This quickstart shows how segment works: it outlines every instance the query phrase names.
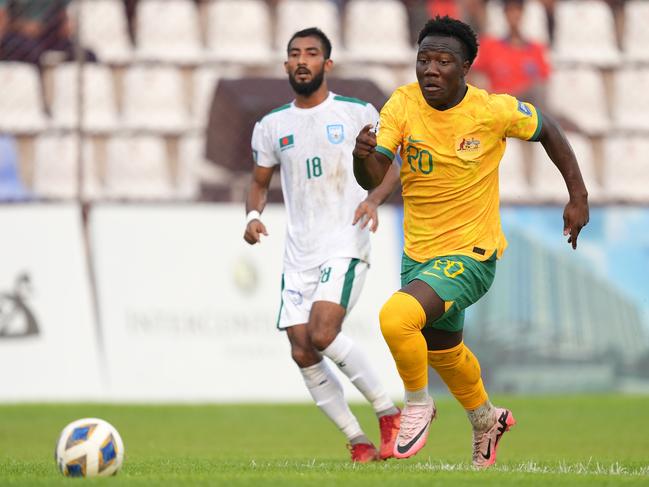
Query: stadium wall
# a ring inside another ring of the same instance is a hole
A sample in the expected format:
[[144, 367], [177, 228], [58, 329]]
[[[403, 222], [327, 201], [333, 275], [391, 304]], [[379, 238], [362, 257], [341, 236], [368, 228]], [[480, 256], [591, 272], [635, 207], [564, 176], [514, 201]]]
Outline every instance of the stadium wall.
[[[290, 354], [286, 337], [276, 330], [285, 220], [283, 207], [272, 205], [263, 214], [270, 234], [259, 246], [250, 247], [242, 241], [243, 226], [241, 205], [200, 204], [180, 205], [96, 204], [90, 210], [88, 222], [89, 247], [85, 245], [81, 211], [76, 204], [0, 205], [3, 258], [0, 267], [0, 368], [3, 378], [0, 401], [108, 401], [159, 402], [310, 401]], [[466, 339], [481, 359], [486, 380], [493, 391], [530, 392], [602, 390], [649, 391], [649, 343], [647, 336], [649, 309], [649, 243], [646, 230], [649, 220], [649, 208], [611, 207], [594, 209], [576, 253], [567, 247], [561, 234], [561, 207], [512, 207], [503, 209], [503, 222], [510, 244], [489, 294], [467, 313]], [[373, 236], [372, 264], [361, 298], [349, 317], [345, 331], [363, 344], [393, 397], [400, 398], [402, 389], [390, 356], [378, 329], [378, 309], [398, 286], [402, 237], [400, 208], [382, 208], [379, 232]], [[349, 398], [360, 402], [361, 396], [344, 380]]]

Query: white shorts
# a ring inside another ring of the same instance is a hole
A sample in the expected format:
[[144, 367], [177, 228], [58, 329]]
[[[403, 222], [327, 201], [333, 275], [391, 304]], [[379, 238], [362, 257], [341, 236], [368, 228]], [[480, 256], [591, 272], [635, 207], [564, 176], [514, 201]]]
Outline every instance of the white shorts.
[[318, 267], [298, 272], [287, 272], [282, 275], [282, 282], [281, 301], [277, 324], [278, 329], [282, 330], [295, 325], [308, 323], [312, 304], [317, 301], [327, 301], [339, 304], [348, 312], [352, 309], [359, 297], [365, 278], [368, 267], [367, 263], [355, 258], [332, 258]]

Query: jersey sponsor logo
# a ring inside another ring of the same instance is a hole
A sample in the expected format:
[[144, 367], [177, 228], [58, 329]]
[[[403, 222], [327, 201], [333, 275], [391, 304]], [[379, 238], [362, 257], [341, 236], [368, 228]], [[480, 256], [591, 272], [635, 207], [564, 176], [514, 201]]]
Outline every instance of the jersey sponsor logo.
[[279, 146], [281, 151], [283, 151], [291, 148], [294, 147], [294, 137], [293, 133], [288, 135], [284, 136], [279, 139]]
[[457, 150], [460, 152], [475, 152], [480, 150], [480, 140], [473, 138], [466, 138], [464, 136], [460, 142]]
[[344, 140], [344, 126], [341, 124], [332, 124], [327, 126], [327, 136], [330, 143], [335, 144], [341, 144]]
[[531, 116], [533, 114], [532, 113], [529, 107], [522, 102], [520, 101], [518, 101], [518, 111], [522, 113], [527, 116]]
[[413, 139], [414, 138], [410, 135], [407, 140], [408, 143], [411, 144], [421, 143], [424, 142], [423, 140]]

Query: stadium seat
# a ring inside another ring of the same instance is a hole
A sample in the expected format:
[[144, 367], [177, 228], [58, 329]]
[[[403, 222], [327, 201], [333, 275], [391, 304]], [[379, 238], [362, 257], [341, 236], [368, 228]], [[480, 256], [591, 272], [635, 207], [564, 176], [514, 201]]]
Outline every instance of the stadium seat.
[[162, 138], [153, 136], [115, 136], [108, 141], [107, 150], [105, 185], [105, 194], [107, 198], [123, 199], [166, 199], [173, 198], [175, 194], [171, 179], [168, 162], [165, 142]]
[[613, 118], [616, 128], [630, 132], [644, 131], [649, 133], [649, 92], [646, 91], [649, 84], [649, 68], [625, 68], [614, 73], [613, 110]]
[[[82, 129], [87, 131], [100, 133], [116, 130], [118, 126], [116, 100], [113, 80], [111, 71], [106, 65], [94, 64], [84, 64], [83, 73], [83, 104], [84, 110], [82, 124]], [[64, 63], [54, 68], [53, 80], [52, 121], [55, 128], [68, 130], [78, 128], [78, 101], [79, 97], [78, 86], [78, 65], [74, 63]]]
[[14, 138], [10, 136], [0, 134], [0, 201], [20, 201], [32, 198], [31, 195], [25, 188], [22, 182], [19, 170], [19, 157], [18, 152]]
[[212, 67], [202, 66], [194, 72], [193, 83], [192, 112], [194, 126], [202, 130], [207, 126], [209, 114], [213, 96], [221, 74], [220, 70]]
[[649, 3], [645, 0], [632, 0], [625, 3], [625, 24], [623, 40], [625, 59], [630, 62], [649, 62], [649, 30], [647, 27], [649, 24]]
[[[35, 144], [33, 187], [34, 193], [40, 197], [58, 199], [73, 199], [77, 197], [78, 179], [78, 137], [74, 135], [50, 134], [42, 134], [36, 139]], [[83, 140], [84, 194], [86, 198], [97, 198], [101, 194], [94, 153], [94, 149], [90, 140]]]
[[524, 168], [532, 162], [525, 160], [523, 145], [527, 143], [517, 139], [511, 138], [507, 140], [507, 145], [505, 153], [499, 167], [499, 177], [500, 195], [501, 201], [508, 203], [518, 203], [528, 201], [530, 196], [529, 186]]
[[[529, 0], [524, 5], [522, 24], [522, 31], [528, 39], [545, 44], [549, 43], [549, 34], [545, 9], [539, 0]], [[497, 37], [503, 37], [507, 35], [508, 31], [507, 23], [503, 11], [503, 5], [501, 1], [489, 1], [487, 4], [487, 34]]]
[[[534, 143], [534, 154], [532, 164], [532, 172], [531, 185], [532, 195], [541, 202], [566, 203], [568, 199], [568, 192], [562, 175], [547, 155], [541, 143]], [[596, 175], [592, 143], [587, 137], [574, 133], [567, 133], [567, 137], [573, 149], [589, 194], [589, 200], [593, 202], [600, 201], [602, 194], [602, 190]]]
[[175, 68], [167, 66], [145, 66], [137, 65], [128, 69], [124, 77], [124, 98], [123, 119], [126, 127], [133, 130], [143, 130], [171, 134], [175, 134], [183, 132], [189, 128], [189, 119], [187, 107], [184, 99], [183, 82], [180, 72]]
[[332, 43], [332, 59], [341, 60], [344, 55], [341, 39], [338, 10], [335, 4], [329, 0], [281, 0], [277, 8], [276, 46], [280, 54], [284, 59], [287, 42], [296, 31], [306, 28], [316, 26], [324, 32]]
[[137, 5], [137, 35], [136, 56], [138, 60], [156, 61], [185, 64], [198, 64], [204, 57], [204, 52], [201, 44], [198, 11], [193, 1], [187, 0], [141, 0]]
[[554, 41], [554, 62], [589, 64], [601, 67], [610, 67], [617, 66], [622, 59], [616, 43], [614, 20], [610, 9], [603, 0], [576, 0], [557, 2], [555, 13], [556, 23]]
[[548, 103], [553, 112], [570, 120], [590, 135], [601, 134], [610, 128], [610, 122], [606, 105], [606, 92], [604, 82], [599, 70], [589, 67], [568, 69], [557, 69], [552, 73], [548, 89]]
[[132, 55], [132, 48], [128, 32], [128, 27], [123, 2], [119, 0], [94, 0], [90, 1], [79, 2], [81, 8], [79, 26], [81, 40], [83, 45], [92, 49], [97, 55], [100, 61], [115, 64], [124, 64], [130, 62]]
[[197, 199], [199, 195], [199, 185], [202, 173], [208, 169], [215, 175], [214, 179], [226, 185], [228, 184], [227, 173], [225, 170], [219, 171], [220, 168], [207, 161], [205, 155], [206, 144], [204, 135], [190, 135], [184, 137], [180, 140], [177, 173], [177, 193], [180, 198], [185, 199]]
[[645, 203], [649, 202], [649, 165], [646, 160], [649, 153], [649, 138], [638, 136], [612, 136], [606, 139], [604, 149], [603, 186], [608, 199], [614, 201]]
[[[397, 70], [391, 69], [387, 66], [373, 64], [347, 63], [343, 63], [335, 67], [335, 76], [340, 78], [355, 79], [361, 78], [368, 79], [375, 83], [387, 97], [392, 94], [395, 89], [404, 84]], [[380, 110], [382, 106], [377, 106], [376, 109]], [[411, 70], [414, 72], [414, 68]]]
[[213, 0], [208, 6], [208, 57], [214, 61], [221, 62], [231, 62], [252, 65], [265, 65], [273, 62], [272, 38], [271, 33], [271, 18], [269, 8], [264, 0]]
[[45, 116], [39, 74], [37, 68], [27, 63], [11, 62], [1, 62], [0, 67], [0, 132], [17, 133], [32, 133], [44, 130], [48, 124]]
[[350, 61], [383, 62], [393, 64], [413, 64], [415, 59], [415, 52], [410, 43], [408, 17], [406, 7], [398, 0], [352, 0], [347, 4], [345, 18], [345, 31], [347, 55]]

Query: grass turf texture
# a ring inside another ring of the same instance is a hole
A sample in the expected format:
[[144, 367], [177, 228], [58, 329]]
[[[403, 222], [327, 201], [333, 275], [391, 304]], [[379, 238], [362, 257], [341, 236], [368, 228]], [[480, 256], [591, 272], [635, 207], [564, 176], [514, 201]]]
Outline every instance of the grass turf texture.
[[[109, 405], [0, 405], [0, 485], [68, 486], [76, 482], [116, 486], [185, 485], [327, 486], [334, 485], [411, 487], [416, 485], [489, 486], [549, 485], [557, 486], [649, 485], [649, 397], [602, 396], [496, 397], [496, 402], [512, 409], [519, 423], [505, 437], [499, 449], [497, 468], [478, 473], [470, 467], [470, 428], [461, 408], [450, 397], [438, 400], [439, 415], [432, 427], [427, 446], [412, 459], [353, 466], [349, 461], [344, 438], [313, 405], [221, 405], [187, 406]], [[53, 458], [54, 444], [62, 427], [72, 420], [88, 416], [96, 416], [107, 420], [117, 427], [125, 443], [126, 457], [122, 471], [114, 478], [80, 480], [64, 478], [57, 470]], [[354, 410], [369, 436], [378, 442], [378, 425], [370, 407], [354, 406]]]

